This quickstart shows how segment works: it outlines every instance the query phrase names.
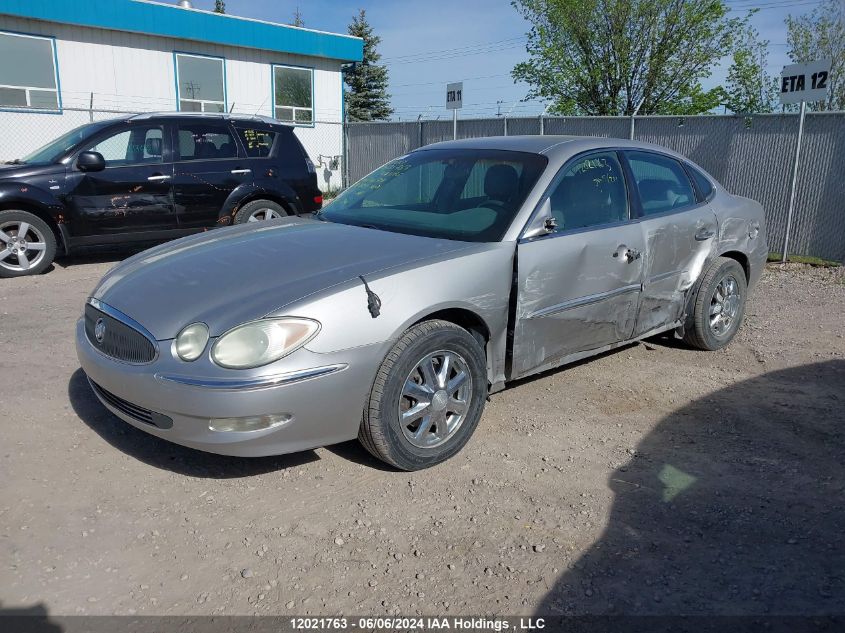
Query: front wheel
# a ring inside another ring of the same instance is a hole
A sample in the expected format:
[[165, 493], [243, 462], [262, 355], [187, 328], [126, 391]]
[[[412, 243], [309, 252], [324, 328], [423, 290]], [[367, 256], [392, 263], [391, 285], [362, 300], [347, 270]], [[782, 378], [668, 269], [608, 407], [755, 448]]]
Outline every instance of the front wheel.
[[487, 397], [486, 360], [484, 350], [476, 338], [463, 328], [446, 321], [432, 320], [415, 325], [400, 338], [379, 368], [359, 432], [359, 440], [372, 455], [400, 469], [410, 471], [430, 467], [453, 456], [468, 442], [478, 423]]
[[743, 319], [747, 294], [747, 285], [745, 272], [738, 262], [730, 258], [718, 257], [705, 272], [697, 292], [685, 331], [684, 340], [693, 347], [710, 351], [718, 350], [728, 345], [736, 334]]
[[40, 274], [50, 266], [56, 254], [56, 240], [52, 230], [40, 217], [26, 211], [14, 210], [0, 211], [0, 278], [6, 278]]

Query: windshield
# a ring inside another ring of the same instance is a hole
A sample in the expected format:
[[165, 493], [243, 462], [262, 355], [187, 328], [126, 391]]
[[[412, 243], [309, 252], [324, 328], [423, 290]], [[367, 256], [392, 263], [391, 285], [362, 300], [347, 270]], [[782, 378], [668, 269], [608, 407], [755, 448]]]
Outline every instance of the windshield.
[[68, 150], [112, 122], [108, 121], [92, 123], [76, 128], [45, 145], [39, 149], [23, 157], [19, 162], [30, 164], [43, 164], [52, 163], [60, 157]]
[[548, 161], [543, 155], [499, 150], [465, 150], [443, 149], [418, 151], [390, 162], [351, 186], [319, 214], [320, 219], [422, 236], [476, 242], [500, 241]]

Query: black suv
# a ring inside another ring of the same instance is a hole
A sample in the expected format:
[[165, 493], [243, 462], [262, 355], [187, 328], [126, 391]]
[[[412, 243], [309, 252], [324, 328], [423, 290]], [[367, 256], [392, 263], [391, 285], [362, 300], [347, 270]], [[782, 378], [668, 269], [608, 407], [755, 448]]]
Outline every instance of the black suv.
[[323, 206], [315, 169], [291, 128], [268, 118], [218, 114], [152, 113], [91, 123], [71, 131], [28, 156], [0, 166], [0, 278], [42, 273], [51, 263], [57, 252], [65, 254], [85, 247], [163, 241], [219, 226], [314, 212]]

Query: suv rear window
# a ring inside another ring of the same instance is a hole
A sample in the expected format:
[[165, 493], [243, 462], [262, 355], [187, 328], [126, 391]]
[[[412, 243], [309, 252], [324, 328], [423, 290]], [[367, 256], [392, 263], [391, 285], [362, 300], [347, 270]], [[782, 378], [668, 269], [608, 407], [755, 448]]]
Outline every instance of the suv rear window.
[[242, 141], [248, 157], [259, 158], [269, 157], [276, 137], [276, 133], [272, 131], [249, 128], [238, 128], [237, 131]]

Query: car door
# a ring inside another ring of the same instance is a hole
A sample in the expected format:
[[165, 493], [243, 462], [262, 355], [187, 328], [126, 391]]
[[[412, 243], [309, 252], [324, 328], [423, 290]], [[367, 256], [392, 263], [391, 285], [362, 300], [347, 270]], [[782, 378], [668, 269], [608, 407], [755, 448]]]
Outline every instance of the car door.
[[110, 241], [108, 237], [132, 233], [136, 239], [144, 239], [143, 233], [166, 231], [178, 228], [172, 202], [171, 183], [173, 167], [163, 125], [128, 123], [104, 133], [81, 151], [99, 152], [105, 160], [105, 169], [93, 172], [82, 172], [73, 165], [69, 168], [65, 193], [65, 201], [71, 218], [67, 223], [74, 237], [86, 238], [91, 242]]
[[213, 121], [199, 119], [195, 121], [178, 121], [174, 127], [174, 145], [176, 152], [174, 180], [174, 199], [180, 227], [185, 228], [209, 227], [215, 225], [230, 194], [239, 186], [251, 183], [253, 178], [249, 159], [243, 156], [230, 127], [225, 121]]
[[641, 335], [673, 324], [684, 316], [687, 291], [695, 282], [711, 253], [718, 231], [717, 217], [711, 205], [697, 192], [681, 162], [672, 157], [660, 153], [643, 151], [624, 151], [637, 195], [638, 213], [648, 256], [644, 258], [644, 282], [635, 335]]
[[576, 157], [563, 167], [541, 203], [540, 212], [549, 212], [556, 226], [550, 234], [520, 240], [517, 247], [517, 290], [512, 369], [510, 378], [516, 378], [560, 363], [562, 359], [630, 338], [634, 327], [642, 279], [644, 244], [639, 224], [631, 218], [629, 195], [620, 158], [616, 151], [599, 151]]

